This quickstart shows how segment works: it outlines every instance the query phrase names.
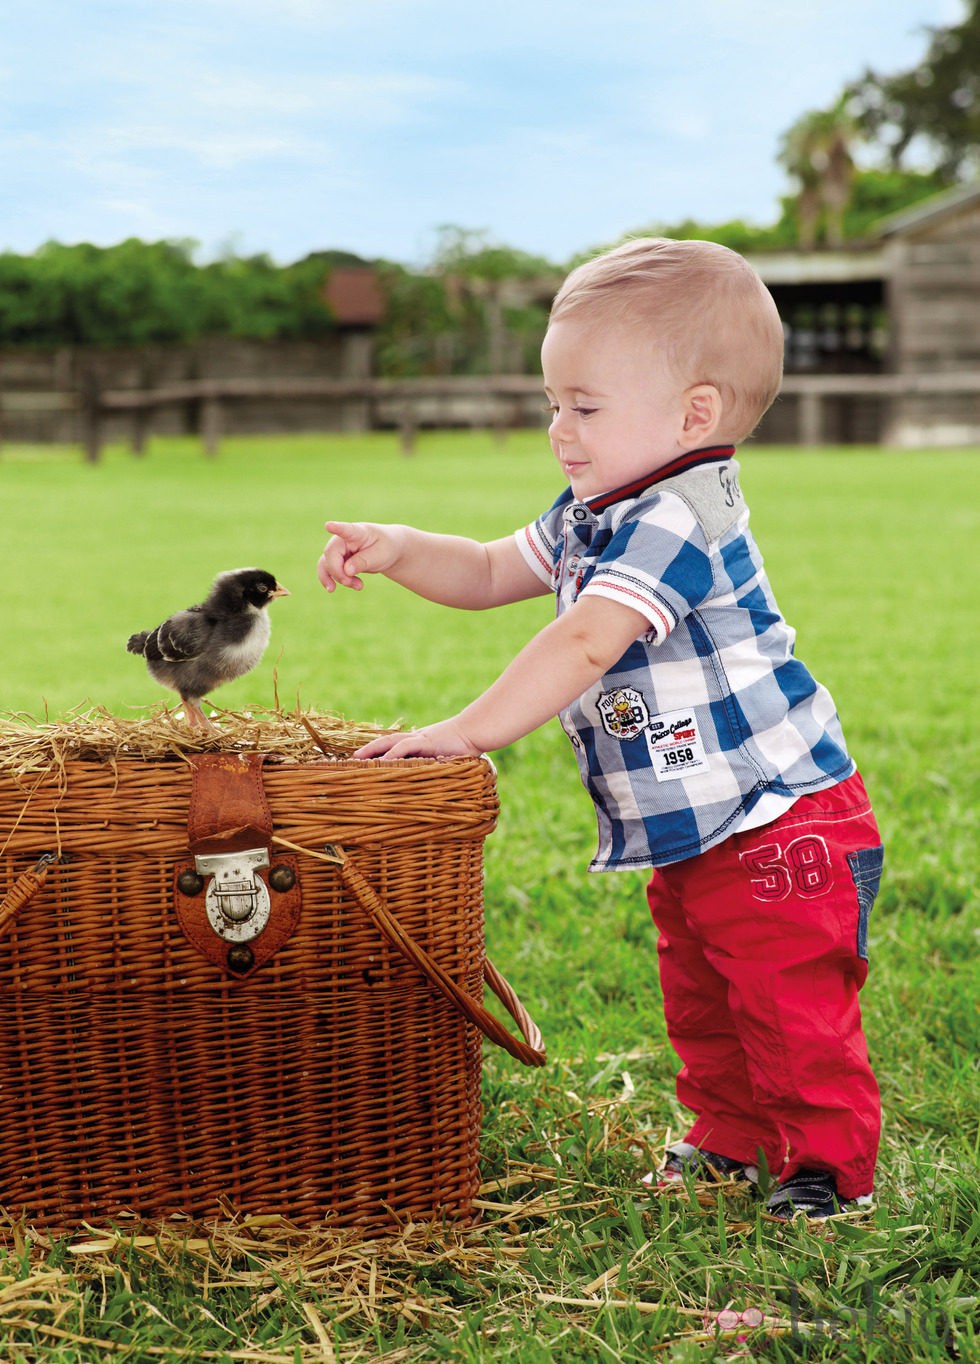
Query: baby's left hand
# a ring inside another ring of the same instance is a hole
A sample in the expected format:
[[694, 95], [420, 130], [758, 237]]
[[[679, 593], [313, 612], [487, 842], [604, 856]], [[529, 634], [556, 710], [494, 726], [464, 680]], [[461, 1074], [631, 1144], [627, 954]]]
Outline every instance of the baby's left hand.
[[385, 761], [416, 756], [440, 757], [463, 756], [480, 756], [480, 751], [467, 737], [454, 720], [447, 720], [426, 728], [401, 734], [384, 735], [370, 741], [357, 750], [353, 756], [358, 759], [379, 758]]

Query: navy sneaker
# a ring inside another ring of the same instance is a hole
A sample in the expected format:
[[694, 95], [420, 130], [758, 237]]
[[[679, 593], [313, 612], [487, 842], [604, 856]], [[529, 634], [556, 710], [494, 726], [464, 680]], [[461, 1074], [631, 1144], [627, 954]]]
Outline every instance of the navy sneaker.
[[666, 1149], [666, 1161], [660, 1169], [645, 1176], [643, 1182], [649, 1185], [655, 1184], [661, 1188], [684, 1183], [686, 1178], [692, 1178], [697, 1183], [713, 1185], [729, 1182], [747, 1182], [756, 1186], [759, 1178], [758, 1168], [735, 1159], [697, 1147], [687, 1142], [679, 1142]]
[[872, 1210], [873, 1200], [871, 1194], [843, 1200], [839, 1197], [834, 1176], [828, 1172], [803, 1168], [773, 1189], [766, 1200], [765, 1211], [780, 1221], [790, 1221], [799, 1215], [811, 1220], [821, 1221], [840, 1216], [866, 1214]]

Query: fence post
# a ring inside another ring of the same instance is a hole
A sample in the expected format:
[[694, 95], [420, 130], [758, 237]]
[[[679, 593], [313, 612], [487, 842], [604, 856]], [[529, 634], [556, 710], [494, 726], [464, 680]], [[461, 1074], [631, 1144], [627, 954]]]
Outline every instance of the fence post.
[[501, 399], [495, 408], [491, 424], [492, 437], [495, 445], [502, 446], [506, 443], [510, 423], [509, 418], [510, 414], [505, 407], [506, 400]]
[[802, 392], [799, 396], [798, 440], [801, 445], [814, 446], [821, 444], [823, 433], [823, 425], [822, 396], [817, 392]]
[[[134, 456], [143, 457], [154, 410], [149, 400], [134, 407], [131, 434], [131, 451]], [[154, 376], [150, 363], [144, 362], [140, 370], [140, 388], [149, 396], [154, 386]]]
[[199, 422], [200, 432], [204, 445], [205, 455], [210, 458], [217, 455], [222, 432], [222, 409], [220, 401], [215, 397], [204, 397], [201, 401], [199, 413]]
[[139, 458], [145, 454], [146, 440], [150, 422], [151, 413], [149, 404], [141, 404], [133, 409], [133, 421], [131, 435], [131, 453]]
[[85, 458], [87, 462], [98, 463], [101, 459], [103, 435], [102, 426], [101, 390], [97, 376], [91, 371], [85, 375], [81, 388], [82, 429]]
[[410, 402], [406, 403], [401, 411], [399, 428], [401, 451], [406, 456], [410, 456], [414, 450], [417, 428], [414, 411]]

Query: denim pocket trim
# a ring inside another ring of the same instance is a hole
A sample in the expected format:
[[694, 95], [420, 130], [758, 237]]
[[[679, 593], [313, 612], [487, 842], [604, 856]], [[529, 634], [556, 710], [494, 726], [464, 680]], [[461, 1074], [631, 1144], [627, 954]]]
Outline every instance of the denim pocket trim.
[[857, 934], [857, 954], [863, 960], [868, 962], [868, 924], [871, 911], [879, 890], [883, 866], [884, 848], [879, 846], [847, 853], [846, 858], [856, 890], [859, 912]]

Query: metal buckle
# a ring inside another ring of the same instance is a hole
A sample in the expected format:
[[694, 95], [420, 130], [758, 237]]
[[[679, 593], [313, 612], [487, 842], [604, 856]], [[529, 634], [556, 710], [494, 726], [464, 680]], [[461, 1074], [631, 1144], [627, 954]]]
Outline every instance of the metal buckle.
[[239, 852], [195, 856], [195, 865], [199, 874], [213, 878], [208, 883], [205, 900], [206, 915], [215, 933], [227, 941], [241, 943], [250, 941], [259, 935], [267, 924], [270, 914], [270, 896], [264, 881], [255, 874], [256, 869], [270, 866], [268, 849], [258, 848]]

